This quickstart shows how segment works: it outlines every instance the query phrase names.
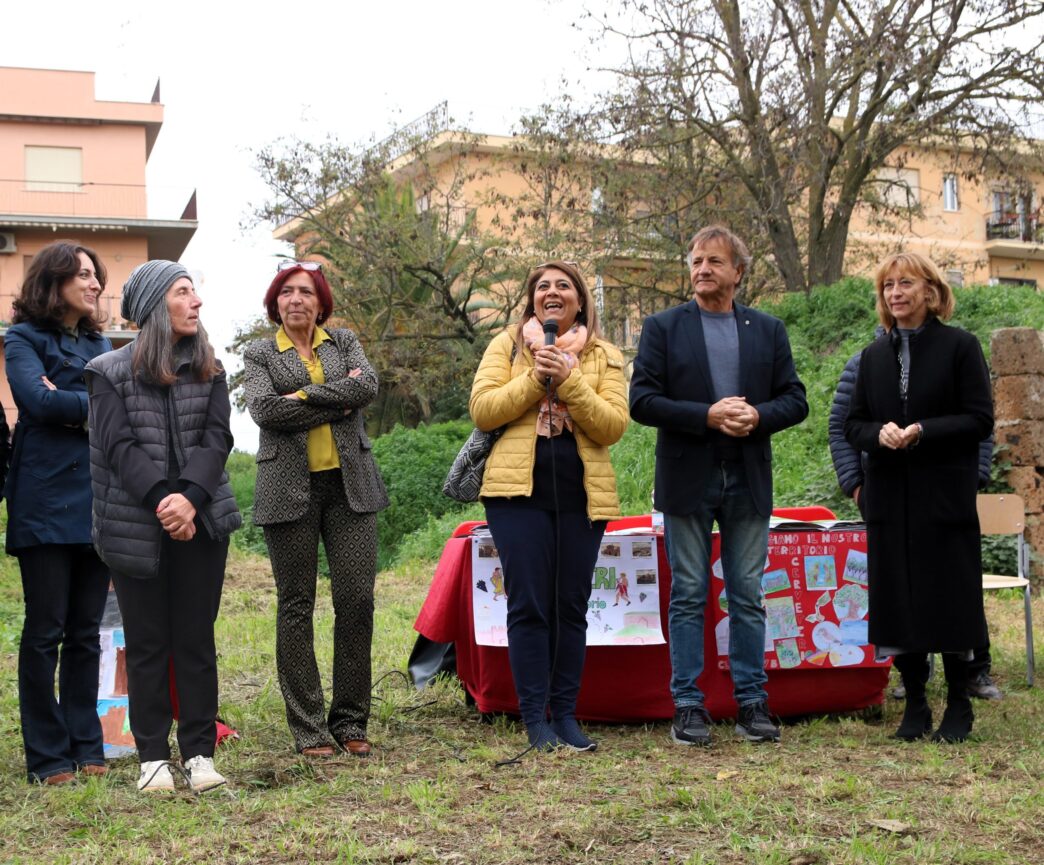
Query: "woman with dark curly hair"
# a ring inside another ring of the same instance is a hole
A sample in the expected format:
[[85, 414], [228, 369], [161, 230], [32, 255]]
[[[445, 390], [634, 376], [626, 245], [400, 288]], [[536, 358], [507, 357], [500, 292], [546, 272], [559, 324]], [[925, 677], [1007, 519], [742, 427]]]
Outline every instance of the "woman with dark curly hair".
[[88, 400], [83, 374], [87, 362], [112, 348], [102, 332], [98, 301], [106, 280], [105, 270], [95, 251], [66, 240], [44, 246], [34, 257], [14, 307], [13, 326], [7, 330], [4, 345], [7, 376], [18, 411], [9, 473], [4, 491], [8, 508], [6, 551], [18, 559], [24, 593], [25, 615], [19, 650], [18, 672], [20, 717], [29, 780], [51, 785], [72, 782], [77, 771], [90, 775], [106, 774], [102, 730], [96, 709], [100, 651], [99, 632], [110, 576], [91, 544], [91, 496], [87, 426]]

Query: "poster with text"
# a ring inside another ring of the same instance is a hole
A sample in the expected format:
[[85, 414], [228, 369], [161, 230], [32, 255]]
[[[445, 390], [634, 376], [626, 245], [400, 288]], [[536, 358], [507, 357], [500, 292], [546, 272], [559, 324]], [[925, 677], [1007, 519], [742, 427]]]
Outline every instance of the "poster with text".
[[[592, 588], [587, 617], [587, 645], [649, 645], [665, 643], [660, 615], [659, 581], [656, 536], [651, 534], [614, 535], [603, 538], [598, 559], [591, 577]], [[506, 619], [508, 581], [491, 535], [487, 531], [472, 535], [472, 605], [476, 644], [488, 646], [508, 646]]]
[[[769, 536], [769, 548], [761, 583], [766, 618], [765, 663], [768, 669], [871, 667], [879, 665], [874, 656], [874, 647], [868, 643], [868, 615], [869, 611], [865, 529], [837, 531], [772, 531]], [[710, 621], [714, 629], [719, 669], [729, 669], [728, 653], [730, 618], [720, 554], [720, 539], [715, 535], [712, 555]]]

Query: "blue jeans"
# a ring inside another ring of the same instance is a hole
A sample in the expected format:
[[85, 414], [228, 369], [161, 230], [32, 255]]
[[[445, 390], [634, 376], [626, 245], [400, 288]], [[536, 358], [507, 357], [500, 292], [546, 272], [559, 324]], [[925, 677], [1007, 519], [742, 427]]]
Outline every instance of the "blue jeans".
[[[18, 673], [20, 717], [29, 781], [36, 781], [89, 764], [104, 765], [103, 733], [97, 710], [100, 653], [99, 632], [109, 585], [109, 571], [89, 545], [52, 544], [23, 548], [17, 551], [24, 594], [25, 614], [19, 650]], [[58, 673], [58, 700], [55, 694], [56, 669]]]
[[756, 513], [742, 462], [719, 462], [704, 489], [696, 491], [696, 509], [690, 514], [664, 514], [665, 540], [673, 577], [669, 610], [669, 634], [672, 669], [671, 692], [676, 707], [702, 706], [705, 698], [695, 683], [704, 668], [704, 623], [710, 576], [711, 532], [715, 518], [719, 525], [723, 569], [729, 612], [729, 656], [736, 702], [742, 706], [768, 699], [764, 688], [767, 678], [764, 667], [765, 641], [765, 613], [762, 603], [762, 579], [767, 551], [769, 517]]

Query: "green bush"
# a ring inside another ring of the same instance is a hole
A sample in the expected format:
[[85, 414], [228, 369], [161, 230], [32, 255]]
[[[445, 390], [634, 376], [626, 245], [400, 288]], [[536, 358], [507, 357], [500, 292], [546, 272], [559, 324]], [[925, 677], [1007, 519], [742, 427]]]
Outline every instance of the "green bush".
[[656, 430], [632, 422], [619, 442], [611, 447], [610, 454], [617, 481], [622, 513], [628, 515], [649, 513], [652, 506], [651, 499], [654, 475]]
[[231, 543], [239, 549], [263, 555], [268, 555], [261, 528], [255, 526], [252, 519], [256, 476], [256, 463], [253, 455], [239, 451], [233, 451], [226, 465], [230, 483], [238, 506], [243, 516], [243, 526], [232, 535]]
[[[453, 459], [473, 427], [470, 421], [460, 420], [422, 426], [412, 429], [399, 426], [374, 441], [374, 455], [386, 483], [391, 505], [378, 516], [379, 567], [383, 569], [395, 560], [399, 544], [403, 538], [429, 524], [429, 518], [439, 518], [444, 514], [461, 512], [465, 507], [442, 494], [442, 486]], [[440, 548], [431, 551], [432, 556], [437, 556]]]
[[[871, 340], [877, 323], [873, 286], [867, 279], [847, 278], [832, 286], [818, 287], [808, 294], [789, 294], [762, 301], [758, 306], [785, 321], [799, 375], [806, 386], [811, 415], [801, 424], [773, 437], [774, 497], [777, 506], [825, 504], [841, 517], [856, 518], [859, 512], [838, 488], [827, 446], [828, 417], [833, 394], [845, 362]], [[440, 488], [456, 453], [473, 426], [469, 420], [457, 420], [409, 429], [399, 426], [374, 441], [374, 454], [388, 487], [392, 505], [378, 517], [380, 568], [413, 560], [437, 558], [445, 540], [460, 520], [483, 518], [480, 505], [463, 506], [443, 496]], [[988, 354], [990, 333], [997, 328], [1022, 325], [1044, 330], [1044, 296], [1027, 287], [996, 286], [956, 289], [957, 311], [951, 323], [974, 332]], [[655, 430], [632, 422], [622, 439], [611, 450], [624, 515], [649, 512], [655, 461]], [[234, 453], [228, 468], [246, 523], [233, 539], [242, 548], [264, 552], [263, 536], [249, 519], [255, 471], [252, 456]], [[1014, 567], [1013, 546], [1007, 541], [984, 544], [984, 566], [996, 573], [1011, 573]], [[997, 452], [992, 492], [1003, 489], [1003, 479], [996, 476], [1004, 454]]]

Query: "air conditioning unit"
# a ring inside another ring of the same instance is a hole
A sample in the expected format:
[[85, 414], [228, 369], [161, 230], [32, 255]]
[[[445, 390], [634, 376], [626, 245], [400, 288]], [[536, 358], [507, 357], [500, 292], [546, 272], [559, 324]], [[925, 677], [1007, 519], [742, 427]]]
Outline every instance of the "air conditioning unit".
[[0, 254], [8, 254], [15, 253], [17, 250], [15, 234], [7, 232], [0, 232]]

